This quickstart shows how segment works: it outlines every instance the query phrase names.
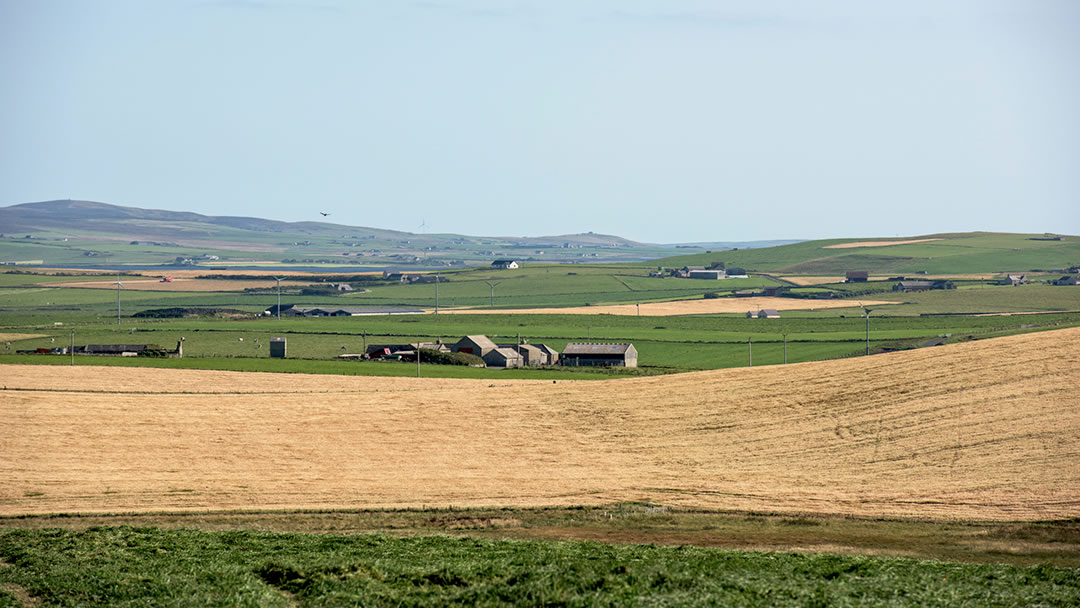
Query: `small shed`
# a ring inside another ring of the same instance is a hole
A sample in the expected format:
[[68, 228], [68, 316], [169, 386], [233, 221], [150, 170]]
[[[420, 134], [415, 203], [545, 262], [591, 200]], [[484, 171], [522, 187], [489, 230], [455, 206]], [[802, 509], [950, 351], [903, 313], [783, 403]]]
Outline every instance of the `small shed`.
[[493, 261], [491, 265], [491, 269], [515, 269], [519, 267], [518, 263], [514, 260], [510, 259], [499, 259]]
[[560, 355], [560, 364], [566, 366], [637, 367], [638, 354], [633, 344], [568, 343]]
[[869, 278], [868, 271], [846, 271], [846, 282], [850, 283], [857, 282], [867, 282]]
[[547, 365], [554, 365], [558, 363], [559, 359], [559, 352], [545, 344], [536, 345], [545, 355]]
[[271, 358], [286, 358], [287, 339], [284, 337], [270, 337], [270, 350], [269, 354]]

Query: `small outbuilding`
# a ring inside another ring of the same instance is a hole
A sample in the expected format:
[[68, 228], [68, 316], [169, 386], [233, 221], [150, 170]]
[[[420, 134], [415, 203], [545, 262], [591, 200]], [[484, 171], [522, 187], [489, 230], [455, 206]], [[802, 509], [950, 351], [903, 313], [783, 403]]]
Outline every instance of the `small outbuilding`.
[[499, 259], [492, 262], [491, 267], [493, 269], [514, 269], [519, 268], [519, 264], [515, 260], [509, 259]]
[[867, 282], [869, 279], [868, 271], [848, 271], [846, 274], [846, 282], [850, 283], [857, 282]]
[[512, 348], [503, 347], [499, 347], [489, 351], [482, 357], [485, 363], [490, 367], [516, 368], [522, 366], [522, 356]]
[[772, 319], [776, 319], [780, 318], [780, 313], [774, 309], [762, 309], [757, 311], [749, 311], [745, 314], [747, 318]]
[[1076, 276], [1064, 276], [1059, 279], [1054, 281], [1053, 280], [1053, 285], [1057, 285], [1061, 286], [1068, 285], [1072, 285], [1074, 286], [1080, 284], [1080, 279]]
[[999, 280], [998, 285], [1005, 285], [1016, 286], [1024, 284], [1027, 282], [1026, 275], [1009, 274], [1003, 278]]
[[286, 358], [287, 339], [284, 337], [270, 337], [270, 349], [269, 356], [272, 358]]

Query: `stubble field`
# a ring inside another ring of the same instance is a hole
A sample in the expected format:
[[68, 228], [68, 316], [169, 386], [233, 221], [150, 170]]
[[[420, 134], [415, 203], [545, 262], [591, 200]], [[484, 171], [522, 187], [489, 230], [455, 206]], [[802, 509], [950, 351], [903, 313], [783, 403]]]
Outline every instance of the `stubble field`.
[[0, 514], [189, 510], [571, 505], [636, 500], [699, 508], [945, 519], [1034, 520], [1077, 517], [1080, 508], [1080, 411], [1074, 389], [1066, 380], [1080, 365], [1080, 329], [1075, 328], [856, 359], [609, 381], [575, 382], [409, 379], [78, 367], [1, 366], [0, 425]]

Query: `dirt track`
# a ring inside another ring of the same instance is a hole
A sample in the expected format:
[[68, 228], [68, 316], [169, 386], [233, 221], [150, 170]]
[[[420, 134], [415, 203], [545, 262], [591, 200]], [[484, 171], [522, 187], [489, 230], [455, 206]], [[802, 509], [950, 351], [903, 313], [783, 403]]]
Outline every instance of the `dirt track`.
[[592, 504], [631, 499], [705, 508], [953, 519], [1054, 519], [1080, 516], [1080, 403], [1071, 379], [1080, 367], [1080, 328], [838, 361], [608, 381], [570, 382], [405, 379], [84, 367], [0, 366], [0, 514], [185, 510]]

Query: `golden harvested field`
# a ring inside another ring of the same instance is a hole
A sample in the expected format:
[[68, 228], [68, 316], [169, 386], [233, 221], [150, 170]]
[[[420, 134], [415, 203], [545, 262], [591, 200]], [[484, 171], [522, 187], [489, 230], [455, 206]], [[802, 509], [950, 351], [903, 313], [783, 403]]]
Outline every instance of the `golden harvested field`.
[[823, 246], [822, 248], [835, 249], [841, 249], [867, 247], [879, 247], [927, 242], [943, 240], [940, 238], [928, 238], [924, 239], [899, 240], [885, 241], [867, 241], [846, 243]]
[[[789, 310], [815, 310], [841, 308], [854, 308], [860, 305], [875, 306], [894, 304], [899, 302], [873, 301], [814, 300], [772, 297], [737, 298], [701, 299], [646, 303], [640, 304], [640, 316], [669, 316], [724, 313], [743, 313], [762, 309]], [[639, 314], [639, 308], [634, 304], [609, 305], [557, 308], [501, 309], [495, 311], [501, 314], [576, 314], [583, 315], [602, 314], [634, 316]], [[492, 314], [492, 309], [440, 309], [440, 314]]]
[[[276, 282], [272, 280], [220, 280], [173, 277], [172, 282], [162, 282], [160, 278], [135, 278], [123, 277], [121, 281], [125, 290], [152, 291], [214, 292], [221, 291], [242, 291], [247, 288], [272, 288], [276, 286]], [[115, 277], [110, 279], [43, 283], [42, 286], [53, 287], [108, 289], [116, 290]], [[281, 286], [309, 286], [314, 281], [282, 281]]]
[[633, 500], [699, 508], [944, 519], [1029, 520], [1080, 517], [1080, 403], [1073, 380], [1080, 365], [1080, 327], [941, 347], [833, 361], [604, 381], [511, 381], [320, 376], [100, 367], [0, 366], [0, 514], [451, 506], [528, 506], [594, 504]]

